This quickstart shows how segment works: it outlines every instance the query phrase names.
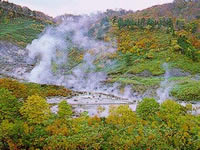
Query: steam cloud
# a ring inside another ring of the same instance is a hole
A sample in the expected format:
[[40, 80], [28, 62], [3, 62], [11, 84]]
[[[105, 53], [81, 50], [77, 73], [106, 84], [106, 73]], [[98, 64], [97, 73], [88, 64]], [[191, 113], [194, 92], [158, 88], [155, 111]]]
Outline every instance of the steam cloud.
[[51, 67], [51, 63], [53, 59], [57, 59], [55, 57], [56, 49], [63, 49], [66, 44], [65, 42], [59, 34], [52, 29], [54, 28], [50, 28], [45, 31], [45, 33], [39, 39], [35, 39], [32, 43], [32, 44], [27, 46], [27, 48], [29, 51], [29, 57], [33, 59], [34, 59], [39, 56], [40, 61], [39, 62], [36, 66], [31, 72], [28, 78], [31, 82], [41, 83], [52, 82], [50, 81], [53, 77], [52, 76]]
[[[112, 45], [114, 44], [104, 42], [99, 40], [97, 40], [88, 36], [88, 32], [90, 28], [97, 20], [98, 16], [91, 17], [85, 16], [78, 19], [70, 18], [62, 23], [62, 24], [56, 27], [51, 27], [47, 28], [43, 34], [39, 38], [34, 40], [31, 44], [27, 46], [29, 53], [29, 57], [33, 60], [37, 60], [37, 63], [35, 67], [30, 73], [27, 77], [29, 81], [38, 83], [63, 85], [69, 88], [72, 88], [76, 90], [87, 90], [91, 91], [94, 90], [98, 90], [102, 88], [101, 81], [103, 81], [107, 78], [106, 73], [102, 72], [95, 72], [95, 68], [94, 62], [97, 56], [115, 52], [116, 47]], [[66, 75], [62, 73], [53, 74], [52, 69], [52, 62], [56, 62], [56, 64], [66, 64], [68, 60], [68, 52], [71, 44], [78, 46], [80, 48], [85, 50], [83, 59], [83, 63], [80, 64], [72, 69], [71, 74]], [[57, 57], [56, 55], [57, 51], [61, 53], [61, 56]], [[71, 42], [67, 41], [66, 38], [70, 38]], [[107, 65], [113, 62], [107, 61]], [[92, 49], [92, 54], [88, 51]]]

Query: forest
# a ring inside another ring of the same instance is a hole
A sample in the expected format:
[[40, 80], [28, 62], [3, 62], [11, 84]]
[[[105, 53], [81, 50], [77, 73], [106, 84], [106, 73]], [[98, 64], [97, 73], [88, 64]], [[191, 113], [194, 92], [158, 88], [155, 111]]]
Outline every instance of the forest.
[[[126, 105], [122, 105], [118, 107], [110, 106], [109, 115], [105, 118], [101, 118], [97, 116], [89, 117], [87, 113], [83, 113], [78, 117], [74, 118], [72, 107], [65, 101], [61, 101], [58, 106], [58, 113], [56, 114], [51, 113], [49, 104], [45, 100], [46, 96], [52, 95], [61, 95], [66, 94], [70, 95], [70, 91], [65, 91], [61, 88], [34, 84], [25, 84], [9, 79], [1, 79], [0, 82], [0, 106], [1, 110], [0, 115], [1, 126], [0, 131], [0, 145], [1, 149], [56, 149], [195, 149], [199, 149], [200, 145], [199, 139], [200, 125], [200, 118], [191, 114], [192, 109], [191, 105], [186, 105], [185, 107], [171, 100], [167, 100], [160, 105], [154, 98], [144, 98], [138, 105], [135, 113]], [[99, 112], [103, 110], [100, 107]]]

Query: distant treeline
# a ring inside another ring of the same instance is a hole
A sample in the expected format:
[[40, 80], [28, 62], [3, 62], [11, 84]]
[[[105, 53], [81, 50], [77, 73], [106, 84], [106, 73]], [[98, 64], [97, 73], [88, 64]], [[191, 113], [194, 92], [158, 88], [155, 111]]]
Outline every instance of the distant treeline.
[[157, 28], [160, 29], [161, 27], [165, 27], [171, 31], [178, 30], [189, 30], [193, 33], [195, 33], [197, 31], [198, 27], [198, 22], [196, 21], [192, 21], [188, 23], [183, 19], [178, 19], [174, 20], [171, 18], [163, 17], [159, 19], [149, 18], [134, 19], [130, 18], [125, 19], [121, 18], [117, 18], [115, 15], [112, 20], [113, 23], [117, 23], [119, 29], [126, 28], [133, 29], [133, 30], [137, 28], [143, 29], [146, 28], [153, 29]]

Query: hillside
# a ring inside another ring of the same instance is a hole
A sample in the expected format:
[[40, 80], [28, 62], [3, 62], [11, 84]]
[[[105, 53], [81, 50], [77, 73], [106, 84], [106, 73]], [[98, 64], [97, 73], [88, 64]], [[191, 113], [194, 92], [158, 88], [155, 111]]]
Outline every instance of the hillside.
[[53, 18], [50, 17], [40, 12], [35, 11], [31, 11], [30, 9], [16, 5], [12, 3], [9, 3], [4, 1], [0, 1], [0, 40], [4, 40], [12, 42], [20, 46], [24, 47], [34, 39], [44, 30], [45, 26], [49, 24], [53, 24]]
[[134, 12], [136, 13], [129, 14], [127, 15], [136, 18], [143, 18], [141, 17], [148, 18], [157, 18], [157, 19], [161, 17], [167, 17], [184, 19], [189, 20], [196, 19], [200, 17], [199, 15], [200, 13], [200, 1], [198, 0], [176, 0], [172, 3], [170, 3], [162, 5], [158, 5], [139, 11]]
[[[200, 20], [195, 17], [190, 21], [186, 19], [180, 19], [179, 16], [173, 18], [169, 15], [162, 17], [150, 12], [154, 10], [154, 8], [158, 7], [162, 10], [170, 5], [174, 5], [174, 3], [154, 7], [140, 12], [140, 14], [148, 10], [150, 14], [155, 16], [143, 17], [145, 16], [140, 16], [138, 12], [134, 13], [127, 18], [127, 15], [120, 17], [112, 17], [112, 31], [117, 38], [118, 46], [118, 51], [115, 58], [119, 60], [116, 68], [117, 69], [109, 72], [110, 76], [109, 82], [120, 82], [124, 85], [133, 84], [133, 89], [137, 92], [141, 93], [149, 92], [149, 89], [153, 90], [152, 97], [155, 94], [153, 88], [157, 89], [160, 84], [160, 75], [166, 74], [167, 69], [162, 65], [167, 63], [169, 67], [169, 71], [168, 78], [176, 77], [176, 84], [177, 84], [171, 94], [175, 97], [180, 98], [183, 100], [189, 99], [197, 100], [199, 89], [195, 84], [200, 84], [198, 80], [194, 83], [192, 76], [199, 75], [200, 71], [199, 69], [200, 61], [200, 36], [199, 32], [200, 28]], [[185, 83], [179, 83], [185, 76]], [[196, 2], [191, 2], [193, 5], [198, 6]], [[191, 90], [186, 90], [190, 86]]]

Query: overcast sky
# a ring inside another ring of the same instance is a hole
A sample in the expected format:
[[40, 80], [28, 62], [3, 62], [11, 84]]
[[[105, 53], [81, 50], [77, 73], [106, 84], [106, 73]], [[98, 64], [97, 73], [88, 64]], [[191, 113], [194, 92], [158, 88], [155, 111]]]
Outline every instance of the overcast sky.
[[38, 10], [43, 12], [51, 16], [55, 17], [55, 16], [67, 13], [76, 14], [85, 14], [94, 13], [98, 11], [104, 11], [107, 9], [116, 9], [121, 8], [129, 10], [140, 10], [154, 5], [172, 2], [174, 0], [7, 0], [10, 2], [14, 2], [12, 3], [23, 5], [21, 6], [26, 6], [33, 10]]

